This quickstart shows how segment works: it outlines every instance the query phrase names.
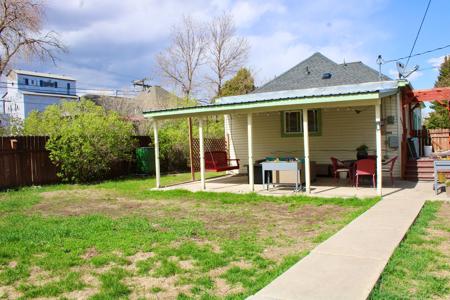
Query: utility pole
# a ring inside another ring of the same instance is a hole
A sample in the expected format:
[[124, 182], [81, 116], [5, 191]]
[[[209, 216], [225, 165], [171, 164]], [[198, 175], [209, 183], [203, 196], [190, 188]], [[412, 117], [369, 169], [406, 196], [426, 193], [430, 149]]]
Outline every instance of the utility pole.
[[376, 62], [379, 66], [379, 81], [382, 81], [382, 76], [381, 67], [383, 63], [383, 60], [382, 55], [378, 55], [378, 57], [376, 61]]
[[138, 86], [142, 87], [142, 90], [145, 91], [151, 87], [151, 85], [150, 84], [146, 84], [146, 81], [148, 81], [148, 78], [142, 78], [144, 79], [137, 80], [133, 80], [132, 83], [134, 87]]

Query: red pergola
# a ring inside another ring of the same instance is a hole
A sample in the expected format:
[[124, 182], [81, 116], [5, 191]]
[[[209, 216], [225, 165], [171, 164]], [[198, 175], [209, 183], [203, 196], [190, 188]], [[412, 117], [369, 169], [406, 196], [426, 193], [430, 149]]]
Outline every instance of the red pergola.
[[412, 90], [407, 92], [408, 103], [415, 102], [426, 102], [435, 101], [446, 107], [450, 112], [450, 107], [449, 103], [450, 99], [450, 87], [445, 87], [441, 88], [437, 88], [418, 90]]

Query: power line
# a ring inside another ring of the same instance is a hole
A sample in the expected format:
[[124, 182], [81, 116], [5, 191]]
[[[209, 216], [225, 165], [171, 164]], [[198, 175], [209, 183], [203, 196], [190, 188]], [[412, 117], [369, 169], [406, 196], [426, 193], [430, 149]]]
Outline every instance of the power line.
[[[13, 83], [2, 81], [0, 81], [0, 87], [8, 89], [16, 89], [16, 90], [20, 89], [25, 91], [34, 92], [45, 92], [54, 93], [59, 91], [60, 92], [66, 92], [67, 88], [63, 87], [57, 88], [53, 88], [43, 89], [43, 88], [39, 86], [21, 85], [20, 86]], [[82, 91], [91, 91], [112, 92], [116, 92], [131, 93], [136, 92], [132, 90], [117, 89], [109, 88], [100, 88], [78, 87], [74, 87], [76, 88], [71, 88], [71, 90]], [[35, 90], [31, 89], [26, 89], [26, 87], [34, 87], [39, 88]]]
[[382, 63], [385, 64], [395, 62], [405, 59], [406, 59], [409, 57], [415, 57], [430, 53], [448, 48], [450, 47], [450, 44], [449, 44], [429, 50], [413, 54], [414, 55], [402, 57], [396, 59], [386, 60]]
[[412, 53], [413, 52], [417, 41], [421, 31], [423, 25], [428, 11], [431, 3], [431, 0], [429, 0], [428, 4], [427, 5], [426, 9], [423, 16], [418, 30], [413, 44], [406, 62], [405, 67], [406, 68], [408, 64], [411, 57]]

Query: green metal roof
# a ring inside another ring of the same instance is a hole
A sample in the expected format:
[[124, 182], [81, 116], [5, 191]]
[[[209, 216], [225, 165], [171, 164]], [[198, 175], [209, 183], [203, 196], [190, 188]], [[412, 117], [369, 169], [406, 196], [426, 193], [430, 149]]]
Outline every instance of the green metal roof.
[[262, 101], [239, 103], [221, 104], [202, 106], [180, 108], [157, 111], [144, 112], [144, 116], [148, 118], [158, 118], [162, 119], [167, 118], [171, 118], [200, 115], [212, 115], [220, 113], [230, 113], [236, 111], [256, 109], [261, 109], [273, 107], [279, 107], [300, 106], [329, 103], [334, 103], [354, 101], [359, 101], [376, 100], [380, 98], [379, 92], [374, 92], [372, 93], [345, 95], [330, 96], [318, 97], [314, 97], [295, 99], [270, 100]]
[[326, 106], [326, 104], [352, 102], [359, 101], [358, 105], [367, 105], [371, 104], [370, 102], [364, 103], [360, 101], [377, 100], [384, 97], [398, 93], [398, 88], [407, 85], [407, 81], [383, 81], [377, 82], [338, 86], [296, 90], [271, 92], [267, 93], [258, 93], [236, 96], [220, 98], [217, 103], [203, 106], [187, 107], [144, 112], [144, 116], [148, 118], [171, 118], [200, 115], [210, 115], [234, 112], [248, 110], [265, 110], [287, 108], [297, 106]]

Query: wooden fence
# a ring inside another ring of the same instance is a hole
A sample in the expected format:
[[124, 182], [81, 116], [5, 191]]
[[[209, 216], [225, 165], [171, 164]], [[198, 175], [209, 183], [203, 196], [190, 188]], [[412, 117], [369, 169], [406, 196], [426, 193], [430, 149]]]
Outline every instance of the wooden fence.
[[[214, 151], [227, 151], [227, 147], [225, 138], [204, 138], [204, 150], [205, 152]], [[193, 139], [192, 149], [193, 151], [193, 163], [195, 171], [199, 171], [200, 169], [200, 152], [199, 139]]]
[[450, 150], [450, 129], [432, 129], [428, 130], [431, 140], [431, 144], [433, 147], [434, 151], [439, 152], [446, 151]]
[[[61, 182], [57, 175], [57, 169], [52, 163], [49, 158], [49, 152], [44, 148], [48, 137], [42, 136], [18, 136], [16, 137], [0, 137], [0, 189], [11, 188], [30, 185], [41, 185]], [[135, 172], [135, 165], [134, 161], [121, 161], [116, 163], [111, 166], [111, 171], [108, 177], [112, 178], [129, 174]], [[139, 147], [149, 146], [151, 139], [147, 136], [137, 136], [138, 144]]]

